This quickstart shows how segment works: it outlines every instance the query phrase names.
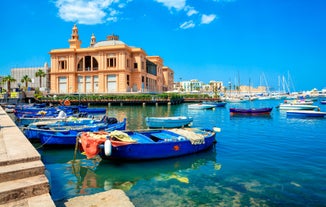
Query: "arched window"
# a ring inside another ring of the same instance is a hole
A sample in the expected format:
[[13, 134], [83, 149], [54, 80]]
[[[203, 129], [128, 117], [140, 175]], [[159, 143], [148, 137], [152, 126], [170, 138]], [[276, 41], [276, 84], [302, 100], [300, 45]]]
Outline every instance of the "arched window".
[[84, 63], [83, 65], [84, 60], [83, 62], [84, 58], [81, 58], [79, 62], [78, 63], [77, 67], [77, 71], [83, 71], [83, 67]]
[[85, 71], [91, 71], [91, 56], [85, 56]]
[[98, 60], [97, 62], [96, 58], [92, 57], [93, 65], [93, 70], [98, 70]]

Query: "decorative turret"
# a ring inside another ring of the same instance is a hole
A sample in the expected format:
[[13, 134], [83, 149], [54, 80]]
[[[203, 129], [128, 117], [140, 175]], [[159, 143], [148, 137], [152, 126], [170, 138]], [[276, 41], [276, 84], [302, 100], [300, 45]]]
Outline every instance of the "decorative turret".
[[93, 47], [95, 45], [96, 41], [96, 39], [94, 33], [93, 33], [91, 37], [90, 47]]
[[113, 35], [108, 35], [107, 38], [107, 40], [119, 40], [119, 36], [117, 35], [111, 34]]
[[81, 42], [79, 39], [78, 30], [77, 25], [76, 27], [76, 23], [72, 29], [72, 32], [71, 39], [69, 39], [70, 48], [76, 48], [76, 49], [80, 48]]

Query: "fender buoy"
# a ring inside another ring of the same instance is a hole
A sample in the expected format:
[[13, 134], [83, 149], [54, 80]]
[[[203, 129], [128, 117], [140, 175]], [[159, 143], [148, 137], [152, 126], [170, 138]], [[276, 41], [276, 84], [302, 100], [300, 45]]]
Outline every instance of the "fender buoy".
[[110, 140], [106, 140], [104, 144], [104, 153], [106, 156], [110, 156], [112, 151], [112, 147], [111, 142]]

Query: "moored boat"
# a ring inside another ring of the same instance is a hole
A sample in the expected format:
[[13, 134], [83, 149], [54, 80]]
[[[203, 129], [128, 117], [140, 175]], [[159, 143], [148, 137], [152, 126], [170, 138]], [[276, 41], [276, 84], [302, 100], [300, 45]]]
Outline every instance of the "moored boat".
[[326, 104], [326, 100], [321, 100], [320, 103], [322, 104]]
[[54, 131], [47, 131], [39, 132], [40, 141], [43, 147], [44, 146], [54, 146], [63, 145], [67, 146], [76, 144], [77, 136], [79, 133], [84, 132], [96, 132], [101, 131], [101, 133], [107, 133], [116, 130], [125, 130], [126, 128], [126, 119], [123, 120], [123, 121], [112, 124], [111, 124], [104, 126], [103, 124], [97, 125], [91, 125], [82, 127], [78, 129], [66, 130], [60, 131], [62, 130]]
[[169, 117], [146, 117], [145, 119], [146, 125], [150, 128], [176, 128], [188, 126], [193, 120], [193, 118], [188, 116], [173, 116]]
[[79, 134], [81, 146], [81, 150], [86, 154], [87, 158], [91, 158], [97, 155], [104, 159], [123, 160], [143, 160], [160, 159], [181, 156], [195, 153], [206, 150], [214, 144], [216, 132], [211, 130], [188, 128], [176, 129], [165, 130], [167, 129], [153, 130], [119, 131], [114, 131], [110, 133], [98, 133], [84, 132]]
[[282, 103], [276, 108], [279, 108], [281, 110], [313, 110], [318, 109], [318, 106], [312, 105], [296, 104]]
[[290, 110], [286, 112], [288, 118], [289, 117], [303, 117], [303, 118], [307, 117], [311, 117], [322, 118], [326, 116], [326, 112], [317, 111], [309, 110]]
[[199, 103], [197, 104], [189, 104], [188, 107], [190, 109], [211, 109], [215, 108], [215, 105], [213, 104], [205, 104]]
[[59, 132], [67, 134], [72, 133], [72, 131], [76, 131], [76, 133], [84, 130], [87, 131], [105, 129], [113, 124], [119, 123], [118, 122], [117, 118], [111, 117], [103, 116], [103, 118], [98, 120], [97, 119], [85, 118], [78, 118], [74, 117], [65, 119], [66, 120], [46, 121], [42, 121], [29, 124], [28, 126], [23, 128], [23, 131], [25, 135], [28, 139], [39, 139], [40, 137], [40, 133], [44, 132], [53, 134]]
[[270, 114], [273, 108], [271, 107], [266, 107], [264, 108], [230, 108], [230, 111], [231, 115], [237, 115], [235, 114], [244, 115], [263, 115]]
[[224, 107], [226, 104], [226, 102], [220, 101], [203, 101], [203, 104], [215, 105], [215, 107]]

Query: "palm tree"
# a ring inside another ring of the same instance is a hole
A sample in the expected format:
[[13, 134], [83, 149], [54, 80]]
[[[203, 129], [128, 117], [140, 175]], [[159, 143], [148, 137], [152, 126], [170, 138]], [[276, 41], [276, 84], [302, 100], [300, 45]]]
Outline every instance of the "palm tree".
[[41, 69], [39, 69], [35, 74], [36, 77], [39, 77], [39, 86], [41, 89], [42, 81], [42, 77], [45, 77], [46, 73]]
[[11, 84], [11, 82], [15, 82], [17, 80], [12, 77], [13, 76], [7, 75], [9, 76], [5, 76], [2, 81], [4, 82], [2, 83], [7, 83], [7, 92], [10, 92]]
[[33, 81], [31, 79], [28, 75], [27, 75], [23, 76], [23, 78], [21, 80], [22, 83], [25, 83], [26, 91], [28, 87], [28, 83]]

